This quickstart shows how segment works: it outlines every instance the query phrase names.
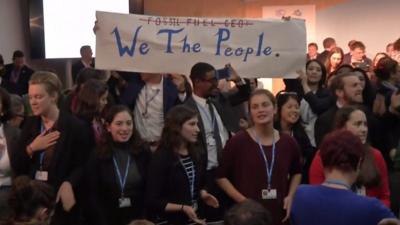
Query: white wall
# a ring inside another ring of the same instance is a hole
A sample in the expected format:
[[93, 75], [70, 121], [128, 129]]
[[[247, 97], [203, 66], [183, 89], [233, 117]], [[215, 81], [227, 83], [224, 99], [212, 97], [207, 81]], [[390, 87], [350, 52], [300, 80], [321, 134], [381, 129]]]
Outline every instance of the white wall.
[[321, 50], [323, 49], [322, 42], [324, 38], [330, 36], [335, 38], [339, 46], [343, 48], [344, 52], [348, 52], [347, 42], [353, 39], [362, 41], [366, 46], [367, 55], [372, 58], [377, 52], [384, 51], [387, 44], [394, 41], [400, 37], [400, 0], [350, 0], [348, 1], [326, 9], [317, 11], [316, 28], [317, 40]]
[[3, 56], [5, 63], [12, 63], [12, 55], [15, 50], [19, 49], [27, 53], [27, 47], [26, 43], [24, 39], [24, 30], [21, 0], [0, 0], [0, 54]]

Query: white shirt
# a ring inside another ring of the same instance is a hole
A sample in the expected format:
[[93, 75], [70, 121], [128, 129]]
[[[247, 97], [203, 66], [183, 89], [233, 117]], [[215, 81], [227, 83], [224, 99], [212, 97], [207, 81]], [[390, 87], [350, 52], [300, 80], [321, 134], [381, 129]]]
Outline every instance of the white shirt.
[[[207, 152], [208, 156], [207, 163], [207, 170], [208, 170], [218, 167], [218, 162], [216, 141], [214, 137], [214, 131], [211, 114], [209, 108], [205, 99], [193, 94], [193, 98], [195, 101], [201, 117], [202, 123], [203, 121], [205, 135], [207, 144]], [[222, 147], [224, 147], [227, 140], [228, 140], [229, 136], [228, 132], [224, 125], [220, 116], [214, 105], [212, 105], [214, 111], [215, 117], [219, 131]]]
[[5, 146], [4, 147], [4, 148], [0, 150], [0, 186], [11, 186], [11, 169], [6, 140], [4, 134], [4, 126], [2, 125], [0, 125], [0, 144]]
[[159, 84], [148, 84], [147, 82], [140, 92], [138, 97], [136, 101], [134, 112], [135, 122], [136, 128], [140, 135], [142, 139], [149, 142], [158, 141], [161, 136], [162, 129], [164, 126], [164, 114], [163, 110], [164, 106], [163, 101], [163, 77]]

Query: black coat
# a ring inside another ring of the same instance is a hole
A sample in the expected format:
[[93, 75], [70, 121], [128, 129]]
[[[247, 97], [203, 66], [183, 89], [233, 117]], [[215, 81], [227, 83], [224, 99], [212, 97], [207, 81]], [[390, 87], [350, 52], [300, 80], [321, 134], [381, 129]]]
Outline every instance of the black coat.
[[[53, 155], [51, 159], [48, 171], [48, 179], [47, 183], [51, 185], [56, 193], [62, 183], [66, 181], [70, 182], [73, 187], [75, 194], [79, 193], [78, 188], [81, 184], [83, 175], [83, 168], [88, 159], [89, 148], [88, 147], [88, 131], [82, 122], [71, 115], [61, 111], [57, 123], [57, 129], [61, 134], [55, 145]], [[10, 162], [16, 175], [27, 175], [34, 179], [36, 171], [40, 168], [40, 152], [35, 152], [31, 158], [27, 155], [26, 148], [41, 132], [41, 117], [34, 116], [26, 119], [19, 141], [16, 153]], [[80, 207], [76, 205], [70, 213], [64, 212], [60, 203], [56, 207], [56, 211], [52, 221], [53, 224], [77, 224], [78, 212], [74, 210]]]
[[[188, 219], [185, 212], [165, 213], [165, 208], [168, 203], [190, 205], [192, 204], [191, 199], [190, 185], [184, 168], [181, 164], [177, 155], [165, 149], [161, 148], [154, 153], [149, 168], [147, 180], [148, 180], [146, 188], [146, 203], [150, 212], [154, 214], [163, 216], [163, 214], [170, 224], [186, 224]], [[204, 185], [203, 173], [197, 162], [194, 159], [195, 169], [195, 190], [197, 190], [197, 196], [200, 197], [199, 193]]]
[[5, 67], [5, 73], [2, 79], [1, 86], [5, 88], [10, 94], [16, 94], [21, 96], [25, 94], [27, 94], [28, 90], [29, 82], [31, 76], [34, 72], [32, 69], [25, 65], [21, 68], [19, 76], [17, 83], [10, 82], [10, 77], [11, 79], [12, 72], [14, 69], [14, 64], [7, 64]]
[[132, 163], [136, 163], [139, 173], [141, 176], [141, 186], [139, 191], [135, 189], [127, 187], [124, 191], [124, 196], [131, 199], [132, 207], [123, 208], [119, 208], [118, 201], [121, 196], [120, 184], [117, 181], [117, 175], [114, 167], [112, 155], [101, 157], [98, 153], [94, 152], [91, 157], [87, 166], [85, 183], [87, 188], [87, 199], [89, 204], [84, 205], [90, 207], [85, 211], [89, 212], [89, 224], [96, 225], [127, 225], [131, 220], [143, 218], [145, 213], [144, 207], [145, 185], [147, 173], [147, 169], [151, 154], [149, 150], [143, 147], [136, 153], [131, 153], [131, 159], [135, 159]]

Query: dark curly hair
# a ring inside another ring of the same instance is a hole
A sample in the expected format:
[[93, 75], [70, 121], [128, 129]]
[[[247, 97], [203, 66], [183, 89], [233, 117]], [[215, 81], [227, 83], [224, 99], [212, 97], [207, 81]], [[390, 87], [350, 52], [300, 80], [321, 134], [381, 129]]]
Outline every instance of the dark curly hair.
[[52, 212], [55, 207], [56, 196], [52, 187], [45, 183], [39, 181], [33, 180], [26, 176], [21, 176], [16, 178], [13, 182], [12, 189], [9, 198], [9, 205], [12, 211], [10, 220], [25, 222], [33, 219], [39, 208], [43, 207], [48, 209], [48, 212]]
[[[134, 117], [131, 111], [127, 106], [123, 105], [114, 105], [109, 109], [108, 109], [106, 113], [104, 118], [106, 126], [112, 123], [118, 113], [126, 112], [131, 116], [133, 125], [132, 123], [133, 128], [132, 135], [128, 141], [131, 146], [131, 154], [137, 154], [145, 149], [144, 143], [139, 134], [135, 128]], [[107, 159], [112, 157], [113, 142], [114, 142], [110, 133], [111, 132], [104, 132], [103, 136], [104, 144], [97, 147], [97, 152], [96, 152], [100, 159]], [[107, 130], [106, 128], [103, 130]]]

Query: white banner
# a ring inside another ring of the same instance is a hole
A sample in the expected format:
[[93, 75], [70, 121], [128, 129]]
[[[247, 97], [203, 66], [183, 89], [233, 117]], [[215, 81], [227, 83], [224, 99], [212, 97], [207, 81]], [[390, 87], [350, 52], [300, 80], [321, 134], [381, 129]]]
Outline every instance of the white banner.
[[223, 68], [225, 64], [230, 63], [242, 77], [268, 77], [272, 78], [291, 77], [298, 77], [294, 71], [305, 68], [306, 54], [306, 32], [304, 20], [292, 19], [288, 21], [280, 20], [263, 20], [216, 18], [170, 17], [164, 17], [140, 15], [131, 15], [103, 12], [96, 12], [98, 29], [96, 33], [96, 68], [101, 69], [158, 73], [176, 73], [189, 75], [191, 67], [198, 62], [208, 62], [217, 69]]

